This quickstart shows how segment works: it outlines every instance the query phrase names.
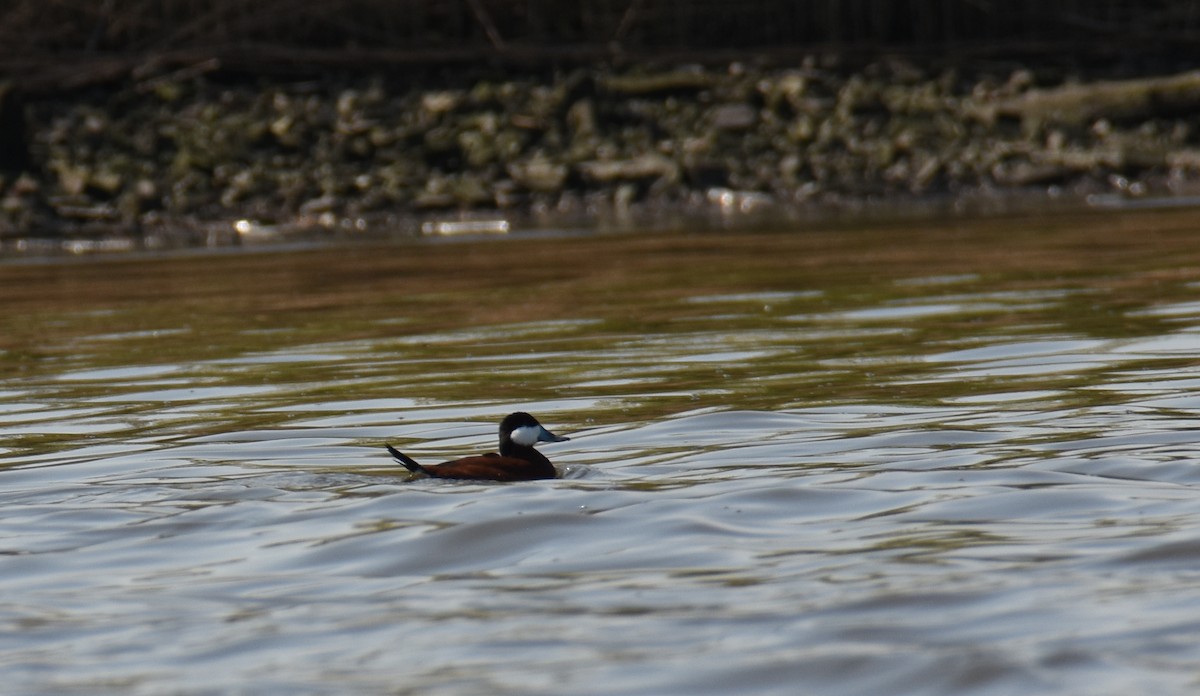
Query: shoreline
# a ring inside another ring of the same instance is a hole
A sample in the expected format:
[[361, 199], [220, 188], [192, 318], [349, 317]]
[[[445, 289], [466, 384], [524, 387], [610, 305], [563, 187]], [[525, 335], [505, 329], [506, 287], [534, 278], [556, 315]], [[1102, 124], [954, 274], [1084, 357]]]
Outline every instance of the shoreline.
[[361, 77], [338, 74], [291, 82], [231, 78], [212, 65], [155, 75], [102, 88], [27, 98], [23, 107], [28, 163], [0, 175], [0, 254], [24, 240], [126, 240], [126, 246], [153, 247], [156, 234], [171, 246], [235, 244], [256, 230], [309, 235], [410, 234], [431, 220], [503, 219], [524, 226], [622, 225], [663, 216], [715, 218], [715, 226], [752, 226], [765, 219], [825, 217], [862, 211], [962, 205], [984, 209], [1032, 208], [1111, 197], [1113, 201], [1186, 200], [1200, 192], [1200, 129], [1189, 116], [1200, 103], [1200, 72], [1080, 82], [1064, 69], [989, 67], [927, 68], [897, 57], [848, 67], [834, 57], [810, 57], [791, 67], [732, 63], [720, 69], [696, 65], [624, 69], [596, 66], [547, 73], [464, 77], [432, 86], [383, 74]]

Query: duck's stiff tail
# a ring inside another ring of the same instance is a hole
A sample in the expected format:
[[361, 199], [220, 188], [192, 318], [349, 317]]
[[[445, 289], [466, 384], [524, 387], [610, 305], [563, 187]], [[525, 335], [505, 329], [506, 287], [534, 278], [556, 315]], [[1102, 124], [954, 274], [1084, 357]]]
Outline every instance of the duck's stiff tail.
[[389, 445], [385, 445], [391, 456], [411, 472], [428, 475], [430, 474], [426, 469], [413, 459], [402, 453]]

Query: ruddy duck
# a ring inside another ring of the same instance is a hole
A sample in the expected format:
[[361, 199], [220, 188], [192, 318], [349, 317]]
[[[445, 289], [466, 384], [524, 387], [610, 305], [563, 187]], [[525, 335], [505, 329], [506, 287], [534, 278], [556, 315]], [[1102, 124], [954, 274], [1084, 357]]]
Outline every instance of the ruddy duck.
[[523, 412], [516, 412], [505, 417], [499, 426], [499, 454], [493, 453], [468, 457], [435, 465], [424, 466], [389, 445], [387, 449], [393, 457], [410, 471], [435, 478], [469, 480], [518, 481], [556, 478], [558, 473], [550, 461], [533, 447], [537, 442], [562, 442], [570, 438], [555, 435], [542, 426], [533, 416]]

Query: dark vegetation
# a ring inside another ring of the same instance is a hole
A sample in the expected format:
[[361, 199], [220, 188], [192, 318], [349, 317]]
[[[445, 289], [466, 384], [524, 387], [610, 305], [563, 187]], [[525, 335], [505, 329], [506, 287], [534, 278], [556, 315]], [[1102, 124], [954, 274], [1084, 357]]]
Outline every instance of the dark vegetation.
[[54, 89], [125, 77], [132, 71], [151, 71], [160, 65], [220, 59], [225, 70], [301, 72], [319, 68], [393, 68], [488, 61], [526, 66], [551, 61], [727, 60], [735, 56], [804, 54], [819, 50], [870, 52], [894, 50], [962, 57], [1016, 55], [1062, 60], [1078, 56], [1175, 62], [1194, 58], [1200, 33], [1200, 0], [1135, 2], [1128, 0], [790, 0], [325, 0], [8, 0], [0, 6], [0, 68], [28, 89]]

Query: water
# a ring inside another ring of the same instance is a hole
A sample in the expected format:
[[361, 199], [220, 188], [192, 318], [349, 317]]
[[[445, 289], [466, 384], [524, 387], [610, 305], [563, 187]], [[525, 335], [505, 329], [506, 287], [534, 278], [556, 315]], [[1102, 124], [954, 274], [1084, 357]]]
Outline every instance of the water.
[[[817, 231], [558, 237], [0, 266], [0, 664], [7, 693], [770, 694], [1187, 694], [1200, 684], [1200, 425], [1200, 217], [1194, 211], [1145, 211]], [[524, 408], [572, 441], [542, 447], [564, 473], [560, 480], [500, 485], [412, 480], [382, 452], [388, 441], [426, 462], [494, 447], [499, 416]]]

